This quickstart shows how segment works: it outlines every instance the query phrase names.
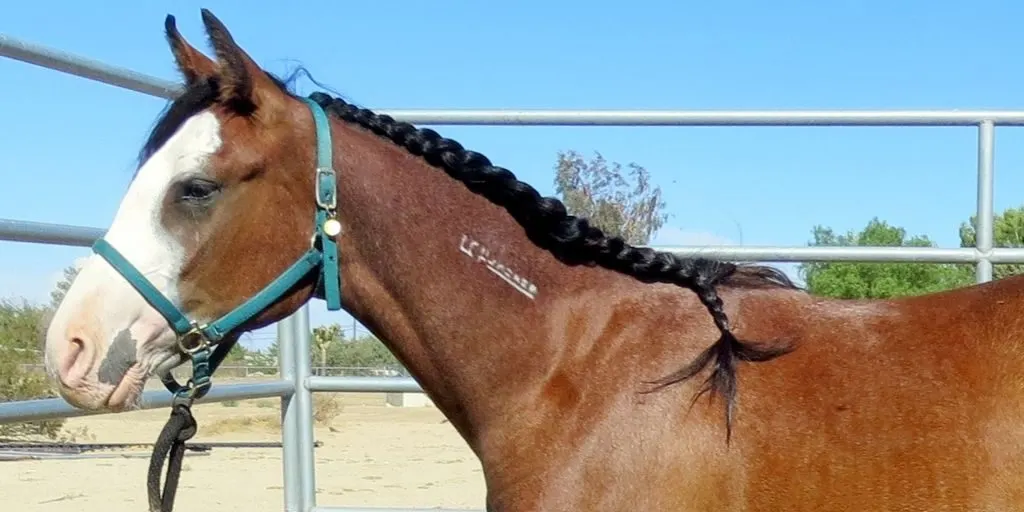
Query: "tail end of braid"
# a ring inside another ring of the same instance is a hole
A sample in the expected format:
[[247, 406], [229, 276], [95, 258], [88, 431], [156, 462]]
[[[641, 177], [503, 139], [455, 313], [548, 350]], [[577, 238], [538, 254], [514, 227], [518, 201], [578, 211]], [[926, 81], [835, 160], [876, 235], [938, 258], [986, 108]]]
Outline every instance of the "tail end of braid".
[[712, 401], [717, 394], [724, 399], [724, 417], [726, 424], [726, 444], [731, 442], [737, 385], [737, 362], [764, 362], [786, 354], [792, 349], [785, 346], [770, 346], [741, 341], [732, 332], [720, 298], [715, 289], [715, 284], [729, 277], [737, 269], [734, 265], [708, 261], [696, 261], [694, 271], [694, 288], [702, 302], [711, 314], [716, 326], [720, 332], [720, 337], [686, 366], [661, 378], [648, 383], [655, 387], [647, 392], [653, 392], [690, 379], [711, 366], [710, 373], [690, 402], [690, 408], [703, 395], [710, 394]]
[[649, 383], [655, 387], [647, 392], [654, 392], [664, 388], [691, 379], [711, 365], [712, 370], [690, 402], [691, 407], [701, 396], [710, 393], [713, 401], [715, 394], [725, 399], [726, 444], [731, 442], [737, 385], [736, 366], [738, 361], [751, 362], [763, 362], [785, 354], [789, 349], [782, 347], [759, 347], [739, 341], [732, 332], [723, 332], [717, 341], [699, 354], [694, 360], [684, 367], [670, 374]]

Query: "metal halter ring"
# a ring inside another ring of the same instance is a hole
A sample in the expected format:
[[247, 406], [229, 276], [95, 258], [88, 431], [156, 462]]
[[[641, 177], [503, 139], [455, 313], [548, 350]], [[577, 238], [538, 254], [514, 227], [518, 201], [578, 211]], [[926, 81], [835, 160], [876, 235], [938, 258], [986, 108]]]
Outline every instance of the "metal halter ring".
[[[206, 325], [199, 325], [193, 321], [192, 329], [177, 338], [177, 345], [182, 352], [191, 356], [204, 350], [208, 350], [213, 345], [205, 333]], [[185, 344], [185, 340], [196, 340], [195, 346], [191, 348]]]

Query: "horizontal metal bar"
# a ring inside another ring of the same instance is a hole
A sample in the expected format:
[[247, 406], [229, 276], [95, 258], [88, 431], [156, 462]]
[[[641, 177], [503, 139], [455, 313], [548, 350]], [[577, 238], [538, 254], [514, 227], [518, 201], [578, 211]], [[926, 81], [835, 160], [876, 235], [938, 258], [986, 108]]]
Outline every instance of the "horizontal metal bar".
[[[684, 257], [700, 257], [736, 261], [783, 262], [820, 261], [883, 262], [961, 263], [975, 263], [983, 257], [975, 248], [898, 247], [819, 247], [779, 246], [669, 246], [659, 245], [651, 248], [672, 252]], [[89, 246], [106, 232], [102, 228], [24, 221], [9, 219], [0, 219], [0, 241], [8, 241], [78, 246]], [[1024, 248], [993, 248], [987, 256], [994, 263], [1024, 263]]]
[[336, 377], [313, 376], [306, 379], [306, 386], [310, 391], [319, 392], [368, 392], [372, 393], [387, 392], [423, 392], [422, 388], [414, 379], [406, 377], [354, 377], [350, 376]]
[[1024, 263], [1024, 248], [994, 248], [989, 251], [987, 259], [993, 263], [1003, 264]]
[[[111, 413], [87, 411], [75, 408], [60, 398], [34, 400], [0, 403], [0, 424], [107, 414]], [[212, 403], [225, 401], [285, 396], [293, 393], [294, 387], [293, 382], [281, 380], [267, 382], [214, 386], [206, 396], [196, 403]], [[173, 396], [164, 389], [144, 392], [141, 409], [149, 409], [170, 406]]]
[[[152, 457], [151, 453], [90, 453], [74, 454], [70, 453], [62, 454], [34, 452], [12, 451], [0, 450], [0, 461], [44, 460], [68, 460], [91, 459], [107, 459], [114, 458], [143, 459]], [[188, 457], [203, 456], [209, 456], [210, 452], [202, 452], [186, 451], [183, 455]]]
[[754, 262], [827, 262], [831, 261], [889, 263], [907, 262], [912, 263], [975, 263], [983, 259], [999, 264], [1024, 263], [1024, 248], [994, 248], [984, 254], [973, 247], [955, 248], [915, 247], [866, 247], [862, 246], [846, 247], [825, 246], [821, 247], [727, 246], [705, 247], [683, 246], [653, 246], [653, 248], [674, 253], [684, 257], [701, 257], [720, 260]]
[[419, 109], [374, 109], [379, 113], [389, 115], [396, 119], [416, 124], [445, 125], [512, 125], [553, 126], [947, 126], [976, 126], [985, 121], [1004, 126], [1024, 126], [1024, 111], [963, 111], [951, 110], [935, 111], [917, 110], [857, 111], [815, 110], [811, 111], [791, 110], [762, 110], [740, 111], [714, 110], [703, 111], [681, 110], [551, 110], [529, 109], [467, 109], [463, 110]]
[[[79, 443], [69, 442], [65, 443], [57, 442], [0, 442], [0, 450], [47, 451], [57, 453], [83, 453], [88, 451], [125, 449], [145, 447], [153, 447], [155, 443], [146, 442], [128, 443]], [[279, 442], [212, 441], [208, 442], [186, 442], [187, 449], [208, 451], [214, 448], [241, 449], [256, 449], [265, 448], [280, 449], [283, 443]], [[316, 447], [322, 447], [322, 442], [317, 442]]]
[[147, 75], [122, 67], [114, 66], [65, 51], [27, 42], [8, 36], [0, 34], [0, 55], [24, 62], [142, 93], [163, 98], [172, 98], [180, 94], [180, 84]]
[[[713, 259], [736, 261], [783, 262], [823, 261], [872, 262], [967, 263], [975, 263], [983, 257], [975, 248], [898, 247], [838, 247], [760, 246], [652, 246], [652, 248], [675, 253], [683, 257], [703, 257]], [[89, 246], [106, 231], [98, 228], [5, 219], [0, 219], [0, 241], [7, 241], [76, 246]], [[1024, 248], [993, 248], [987, 256], [994, 263], [1024, 263]]]
[[[973, 263], [980, 259], [980, 253], [974, 248], [896, 247], [865, 247], [861, 246], [849, 247], [825, 246], [820, 247], [726, 246], [695, 247], [690, 246], [651, 246], [656, 249], [674, 253], [682, 257], [702, 257], [712, 259], [736, 261], [783, 262], [818, 261], [879, 262]], [[1024, 253], [1018, 253], [1023, 261]]]
[[[616, 110], [467, 109], [463, 110], [418, 109], [376, 109], [380, 113], [411, 123], [439, 125], [550, 125], [573, 126], [833, 126], [975, 126], [985, 121], [1004, 126], [1024, 126], [1024, 111], [1000, 110], [928, 110], [846, 111], [822, 110], [764, 111]], [[180, 93], [180, 84], [105, 63], [78, 55], [0, 34], [0, 55], [21, 61], [142, 93], [170, 99]]]
[[395, 508], [373, 507], [342, 507], [316, 506], [311, 509], [311, 512], [426, 512], [430, 511], [439, 512], [484, 512], [484, 509], [457, 509], [435, 508]]
[[0, 241], [7, 241], [70, 246], [79, 246], [88, 247], [105, 233], [103, 229], [79, 226], [4, 219], [0, 219]]

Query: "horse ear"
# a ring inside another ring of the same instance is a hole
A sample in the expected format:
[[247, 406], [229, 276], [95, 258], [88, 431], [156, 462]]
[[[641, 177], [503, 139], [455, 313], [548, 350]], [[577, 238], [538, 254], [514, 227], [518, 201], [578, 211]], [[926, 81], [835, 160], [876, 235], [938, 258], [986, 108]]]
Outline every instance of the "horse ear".
[[220, 96], [219, 100], [239, 110], [249, 112], [266, 107], [268, 102], [272, 101], [275, 93], [279, 96], [280, 92], [259, 65], [243, 50], [238, 46], [224, 24], [207, 9], [202, 9], [202, 18], [211, 44], [217, 57], [220, 68], [219, 80]]
[[187, 85], [191, 85], [201, 80], [205, 80], [217, 74], [217, 66], [215, 62], [189, 44], [177, 30], [175, 17], [169, 14], [165, 20], [165, 36], [170, 46], [179, 70], [183, 76]]

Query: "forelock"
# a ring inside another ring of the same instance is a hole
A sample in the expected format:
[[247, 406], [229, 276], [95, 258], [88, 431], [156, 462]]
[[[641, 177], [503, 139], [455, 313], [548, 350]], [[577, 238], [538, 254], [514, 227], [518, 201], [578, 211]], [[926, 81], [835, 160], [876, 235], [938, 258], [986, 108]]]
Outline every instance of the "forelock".
[[[181, 94], [168, 104], [158, 117], [138, 155], [136, 171], [177, 131], [186, 120], [200, 112], [211, 107], [215, 104], [220, 91], [215, 77], [205, 80], [201, 80], [188, 85]], [[270, 73], [266, 75], [286, 94], [292, 94], [289, 89], [293, 81], [305, 71], [301, 69], [284, 81]]]

